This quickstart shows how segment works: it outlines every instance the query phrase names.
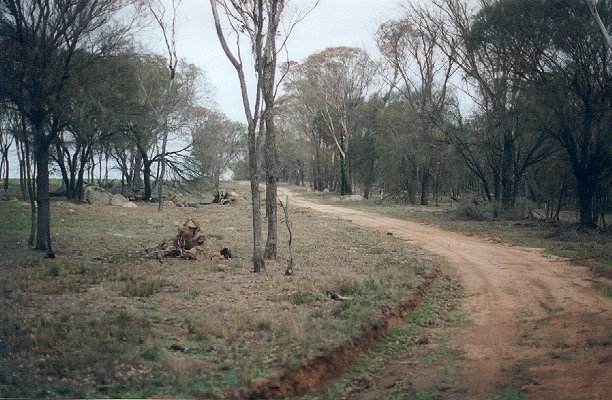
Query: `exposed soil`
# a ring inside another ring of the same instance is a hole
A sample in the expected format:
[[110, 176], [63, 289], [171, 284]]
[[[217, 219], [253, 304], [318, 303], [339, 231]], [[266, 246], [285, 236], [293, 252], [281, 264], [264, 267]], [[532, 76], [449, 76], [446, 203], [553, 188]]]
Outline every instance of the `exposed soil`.
[[[314, 203], [296, 196], [286, 189], [279, 189], [291, 197], [292, 204], [313, 209], [418, 245], [428, 251], [446, 258], [462, 278], [465, 294], [460, 307], [468, 316], [470, 324], [462, 327], [449, 339], [449, 345], [463, 349], [465, 356], [458, 366], [455, 379], [447, 380], [433, 398], [462, 399], [494, 399], [508, 389], [524, 393], [531, 399], [612, 399], [612, 376], [610, 342], [612, 335], [612, 315], [610, 301], [592, 288], [595, 279], [586, 268], [574, 265], [559, 258], [542, 256], [539, 251], [507, 246], [482, 238], [450, 232], [435, 227], [334, 206]], [[382, 371], [388, 375], [363, 388], [351, 398], [380, 398], [383, 387], [394, 384], [388, 380], [401, 380], [415, 373], [415, 364], [393, 359]], [[442, 381], [438, 372], [425, 370], [416, 375], [414, 384], [425, 387]]]

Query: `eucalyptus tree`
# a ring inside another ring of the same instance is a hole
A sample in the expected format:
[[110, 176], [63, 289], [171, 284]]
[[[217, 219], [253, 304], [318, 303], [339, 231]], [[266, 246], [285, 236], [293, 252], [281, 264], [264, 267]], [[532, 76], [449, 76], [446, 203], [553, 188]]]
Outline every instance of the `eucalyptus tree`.
[[440, 161], [442, 143], [436, 135], [442, 115], [452, 97], [450, 82], [456, 69], [453, 59], [442, 52], [438, 44], [438, 38], [441, 34], [437, 28], [426, 25], [419, 17], [418, 13], [407, 11], [402, 19], [388, 21], [381, 25], [376, 35], [377, 44], [387, 68], [390, 73], [386, 78], [392, 91], [399, 93], [406, 107], [410, 108], [414, 119], [412, 124], [418, 127], [416, 142], [412, 144], [419, 146], [419, 168], [421, 189], [420, 202], [427, 206], [432, 178], [432, 171]]
[[192, 152], [199, 169], [199, 175], [206, 185], [218, 191], [220, 180], [223, 174], [228, 173], [233, 163], [245, 156], [244, 148], [246, 132], [246, 128], [243, 124], [229, 120], [222, 112], [202, 107], [195, 107], [190, 112], [190, 130], [193, 142]]
[[367, 98], [369, 89], [373, 82], [375, 66], [365, 51], [360, 49], [347, 47], [336, 47], [326, 49], [308, 56], [303, 63], [294, 66], [290, 76], [290, 83], [291, 94], [297, 98], [308, 108], [316, 111], [316, 116], [322, 120], [336, 147], [340, 160], [340, 195], [347, 195], [352, 194], [352, 182], [350, 152], [351, 137], [355, 130], [355, 120], [357, 111]]
[[[467, 92], [475, 103], [479, 121], [487, 135], [483, 138], [477, 152], [472, 151], [472, 142], [463, 130], [447, 130], [448, 138], [456, 147], [459, 154], [466, 155], [465, 162], [471, 168], [481, 170], [483, 164], [487, 164], [494, 179], [487, 182], [485, 174], [478, 174], [484, 186], [490, 187], [494, 197], [506, 207], [512, 207], [525, 170], [545, 157], [548, 153], [545, 138], [541, 131], [521, 129], [526, 123], [524, 110], [526, 83], [513, 67], [513, 60], [517, 59], [524, 50], [520, 45], [488, 28], [488, 22], [503, 23], [502, 19], [519, 25], [523, 17], [521, 13], [495, 16], [497, 22], [489, 21], [483, 10], [490, 4], [511, 3], [515, 1], [482, 1], [478, 4], [464, 0], [433, 0], [430, 8], [411, 8], [426, 31], [437, 33], [437, 46], [458, 67], [470, 88]], [[463, 118], [456, 118], [456, 125], [462, 124]]]
[[[277, 162], [276, 137], [274, 119], [274, 107], [277, 89], [276, 73], [278, 52], [285, 47], [287, 39], [293, 28], [308, 12], [297, 14], [295, 20], [285, 24], [286, 32], [281, 30], [281, 23], [287, 0], [210, 0], [217, 35], [224, 52], [235, 70], [239, 81], [245, 115], [247, 122], [247, 129], [253, 224], [253, 261], [255, 273], [265, 269], [264, 258], [272, 258], [276, 258], [277, 238]], [[266, 208], [268, 227], [264, 257], [261, 253], [261, 213], [259, 207], [260, 199], [259, 190], [258, 139], [265, 135], [266, 193]], [[250, 64], [242, 58], [241, 39], [246, 39], [256, 80], [255, 88], [249, 91], [245, 70]], [[236, 47], [231, 49], [227, 40], [230, 35], [236, 36]], [[227, 22], [226, 29], [222, 25], [219, 9], [223, 12]]]
[[[188, 110], [195, 105], [198, 99], [198, 89], [205, 85], [202, 71], [193, 65], [183, 62], [179, 63], [173, 85], [168, 85], [166, 77], [166, 61], [163, 57], [154, 55], [128, 55], [120, 70], [122, 83], [115, 92], [116, 100], [110, 111], [115, 114], [116, 130], [129, 140], [116, 142], [123, 145], [115, 149], [120, 151], [117, 156], [125, 169], [127, 158], [124, 152], [134, 149], [141, 168], [144, 187], [143, 200], [151, 199], [153, 188], [154, 166], [163, 162], [178, 176], [182, 176], [182, 170], [188, 171], [183, 162], [185, 154], [191, 146], [187, 124], [189, 115]], [[158, 145], [165, 140], [171, 139], [177, 147], [164, 151]]]
[[[485, 43], [500, 37], [522, 50], [508, 60], [514, 72], [538, 91], [538, 116], [545, 131], [561, 145], [567, 155], [575, 181], [580, 213], [580, 224], [584, 227], [595, 227], [598, 219], [593, 204], [599, 186], [609, 187], [612, 158], [610, 153], [612, 142], [612, 54], [596, 20], [591, 18], [589, 4], [581, 1], [565, 1], [561, 2], [514, 0], [505, 2], [495, 2], [482, 9], [480, 21]], [[612, 25], [612, 2], [604, 0], [596, 2], [597, 12], [606, 27]]]
[[87, 166], [91, 166], [95, 150], [106, 145], [113, 133], [113, 126], [109, 111], [113, 96], [112, 91], [116, 77], [110, 64], [115, 62], [114, 57], [110, 60], [102, 59], [96, 60], [83, 70], [76, 73], [67, 88], [68, 95], [64, 106], [63, 118], [66, 124], [59, 133], [59, 140], [55, 141], [55, 150], [52, 154], [52, 158], [56, 161], [60, 169], [66, 190], [67, 198], [82, 201]]
[[[167, 53], [168, 81], [168, 92], [172, 92], [178, 64], [179, 60], [177, 56], [176, 43], [176, 21], [178, 8], [181, 4], [181, 0], [172, 0], [171, 5], [172, 11], [169, 17], [166, 16], [166, 10], [163, 4], [160, 0], [156, 0], [149, 3], [149, 9], [153, 15], [162, 32]], [[166, 155], [169, 131], [168, 121], [164, 121], [164, 125], [162, 133], [162, 138], [160, 164], [160, 170], [157, 183], [158, 189], [158, 211], [163, 211], [163, 193], [164, 179], [166, 168]]]
[[[319, 153], [317, 143], [312, 141], [316, 135], [312, 128], [312, 124], [307, 112], [296, 99], [289, 96], [283, 96], [278, 99], [275, 115], [277, 120], [276, 123], [279, 139], [278, 143], [279, 151], [279, 171], [280, 179], [286, 182], [292, 182], [297, 185], [305, 185], [305, 181], [308, 177], [315, 185], [321, 180], [313, 178], [317, 175], [309, 168], [307, 168]], [[320, 189], [316, 185], [315, 189]]]
[[0, 30], [2, 51], [4, 58], [0, 68], [4, 78], [0, 82], [2, 90], [25, 116], [32, 130], [33, 144], [37, 167], [37, 222], [36, 249], [45, 250], [52, 256], [51, 242], [49, 188], [49, 162], [50, 146], [58, 139], [58, 135], [65, 123], [61, 117], [67, 94], [67, 87], [76, 72], [88, 65], [92, 59], [109, 52], [112, 47], [124, 39], [136, 20], [121, 12], [134, 2], [127, 0], [78, 0], [68, 1], [46, 0], [0, 0]]

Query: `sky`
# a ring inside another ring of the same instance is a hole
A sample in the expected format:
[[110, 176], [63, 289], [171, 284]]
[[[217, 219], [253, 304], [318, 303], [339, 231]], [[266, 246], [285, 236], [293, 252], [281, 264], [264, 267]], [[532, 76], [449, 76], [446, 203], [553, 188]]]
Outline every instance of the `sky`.
[[[287, 47], [290, 60], [301, 62], [309, 55], [329, 47], [346, 46], [365, 48], [370, 54], [374, 54], [376, 50], [374, 35], [379, 25], [384, 21], [398, 17], [401, 13], [400, 0], [320, 0], [318, 6], [297, 25], [290, 36]], [[178, 10], [177, 27], [177, 53], [179, 58], [183, 58], [204, 70], [208, 81], [214, 88], [213, 99], [221, 110], [232, 120], [245, 121], [237, 74], [223, 52], [216, 35], [209, 0], [183, 0]], [[154, 24], [143, 35], [143, 44], [153, 51], [165, 55], [160, 28]], [[307, 10], [315, 0], [289, 0], [286, 12], [288, 16], [292, 15], [294, 10]], [[163, 0], [170, 6], [172, 0]], [[167, 10], [172, 10], [168, 5]]]

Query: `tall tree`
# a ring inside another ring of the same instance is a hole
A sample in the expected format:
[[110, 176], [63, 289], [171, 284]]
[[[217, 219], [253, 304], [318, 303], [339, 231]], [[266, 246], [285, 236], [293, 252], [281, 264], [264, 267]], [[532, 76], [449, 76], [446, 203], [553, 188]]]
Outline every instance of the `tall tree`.
[[[274, 106], [277, 86], [276, 73], [278, 50], [284, 48], [289, 34], [297, 22], [301, 20], [305, 14], [299, 15], [295, 22], [289, 24], [283, 40], [279, 46], [277, 41], [281, 34], [280, 30], [281, 18], [285, 8], [286, 0], [210, 0], [218, 39], [227, 57], [236, 71], [238, 76], [247, 124], [249, 161], [249, 171], [251, 186], [253, 221], [253, 261], [255, 273], [263, 270], [265, 266], [261, 252], [261, 220], [259, 186], [259, 168], [258, 163], [259, 139], [265, 135], [266, 194], [266, 207], [268, 223], [268, 233], [265, 254], [266, 259], [276, 257], [277, 227], [277, 168], [276, 137], [274, 121]], [[248, 40], [256, 77], [256, 89], [249, 94], [245, 73], [245, 63], [240, 52], [240, 37], [244, 37]], [[227, 40], [228, 33], [223, 29], [218, 9], [222, 9], [226, 17], [230, 32], [238, 37], [236, 50], [230, 49]]]
[[[66, 89], [75, 72], [89, 64], [91, 59], [107, 52], [125, 36], [134, 20], [129, 18], [114, 19], [130, 2], [126, 0], [76, 0], [70, 1], [48, 0], [0, 0], [0, 35], [5, 59], [10, 61], [2, 64], [4, 78], [1, 82], [7, 86], [2, 88], [25, 116], [32, 128], [34, 150], [37, 168], [37, 222], [36, 249], [45, 250], [52, 256], [51, 242], [49, 188], [49, 148], [58, 138], [58, 134], [64, 124], [62, 117], [62, 107], [65, 103]], [[122, 25], [119, 21], [128, 21], [128, 25]]]
[[411, 108], [416, 119], [413, 123], [419, 128], [418, 139], [421, 145], [420, 163], [421, 177], [421, 192], [420, 201], [421, 205], [427, 205], [430, 191], [432, 172], [441, 154], [440, 141], [435, 137], [440, 120], [449, 100], [449, 82], [456, 69], [453, 59], [439, 50], [438, 39], [440, 33], [436, 27], [429, 26], [419, 18], [419, 13], [408, 11], [403, 19], [387, 22], [381, 25], [377, 33], [377, 43], [383, 57], [392, 72], [389, 82], [392, 89], [400, 93], [407, 107]]
[[[466, 81], [471, 87], [472, 98], [476, 104], [482, 121], [486, 126], [487, 144], [480, 149], [484, 159], [474, 160], [465, 159], [467, 165], [474, 165], [480, 162], [487, 163], [492, 171], [494, 197], [506, 207], [512, 207], [525, 168], [541, 160], [546, 154], [544, 135], [540, 132], [520, 129], [526, 115], [521, 110], [522, 97], [525, 90], [524, 82], [513, 67], [513, 61], [519, 57], [524, 50], [521, 46], [488, 28], [490, 22], [503, 24], [505, 19], [520, 26], [522, 14], [488, 15], [482, 12], [489, 4], [508, 4], [514, 1], [494, 1], [482, 0], [475, 8], [473, 2], [462, 0], [432, 0], [433, 8], [413, 8], [428, 31], [439, 32], [437, 42], [440, 48], [460, 69]], [[460, 137], [456, 135], [448, 136], [464, 155], [471, 143], [462, 142]], [[535, 140], [524, 136], [535, 134]], [[490, 185], [484, 181], [482, 185]]]
[[340, 160], [340, 195], [352, 195], [352, 182], [350, 156], [350, 141], [355, 129], [355, 114], [359, 106], [364, 102], [374, 78], [374, 65], [365, 51], [358, 48], [340, 47], [326, 49], [311, 55], [301, 64], [295, 66], [290, 78], [291, 82], [289, 86], [295, 96], [309, 108], [316, 111], [317, 115], [324, 123], [336, 147]]

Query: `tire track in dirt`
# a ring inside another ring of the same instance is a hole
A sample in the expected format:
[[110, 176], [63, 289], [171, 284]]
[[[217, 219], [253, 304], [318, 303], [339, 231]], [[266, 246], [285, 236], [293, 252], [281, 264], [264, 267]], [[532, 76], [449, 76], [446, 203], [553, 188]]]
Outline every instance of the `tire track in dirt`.
[[449, 340], [451, 345], [463, 348], [466, 356], [455, 379], [444, 398], [455, 399], [495, 399], [509, 386], [525, 393], [532, 399], [612, 399], [612, 356], [609, 345], [612, 332], [612, 316], [609, 299], [604, 298], [591, 288], [592, 281], [586, 268], [574, 266], [556, 257], [543, 257], [537, 250], [512, 247], [422, 224], [390, 218], [335, 206], [319, 204], [302, 199], [284, 188], [278, 188], [281, 193], [288, 195], [294, 205], [312, 209], [415, 244], [432, 253], [445, 257], [457, 270], [462, 279], [466, 294], [461, 306], [463, 312], [468, 313], [471, 324], [463, 328]]

